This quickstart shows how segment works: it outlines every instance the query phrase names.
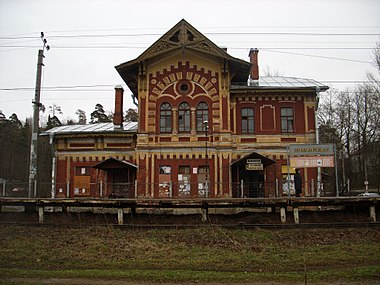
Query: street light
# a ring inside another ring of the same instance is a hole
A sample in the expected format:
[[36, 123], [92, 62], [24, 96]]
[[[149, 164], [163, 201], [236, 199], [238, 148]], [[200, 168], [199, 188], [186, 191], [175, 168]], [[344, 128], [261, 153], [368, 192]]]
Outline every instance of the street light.
[[205, 177], [205, 195], [207, 199], [208, 197], [208, 173], [209, 169], [208, 156], [208, 134], [209, 122], [206, 120], [203, 122], [204, 126], [206, 140], [205, 155], [206, 160]]

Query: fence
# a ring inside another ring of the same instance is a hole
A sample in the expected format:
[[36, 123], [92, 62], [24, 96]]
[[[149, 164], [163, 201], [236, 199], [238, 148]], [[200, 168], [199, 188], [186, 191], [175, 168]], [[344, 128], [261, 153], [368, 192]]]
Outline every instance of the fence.
[[[74, 185], [69, 182], [61, 184], [55, 184], [53, 188], [51, 183], [36, 183], [29, 192], [28, 182], [20, 181], [8, 181], [2, 180], [0, 183], [0, 195], [4, 197], [20, 197], [58, 198], [75, 197], [92, 198], [96, 197], [105, 198], [133, 198], [141, 196], [164, 198], [206, 198], [221, 197], [244, 198], [261, 198], [270, 197], [293, 196], [295, 195], [294, 185], [293, 181], [287, 181], [287, 180], [271, 182], [246, 182], [242, 181], [234, 183], [177, 183], [173, 182], [169, 183], [154, 184], [146, 183], [104, 183], [101, 181], [97, 183], [91, 183], [85, 186], [81, 185]], [[319, 190], [316, 181], [313, 180], [303, 184], [303, 196], [320, 197], [336, 196], [335, 185], [330, 183], [324, 183], [320, 185]]]

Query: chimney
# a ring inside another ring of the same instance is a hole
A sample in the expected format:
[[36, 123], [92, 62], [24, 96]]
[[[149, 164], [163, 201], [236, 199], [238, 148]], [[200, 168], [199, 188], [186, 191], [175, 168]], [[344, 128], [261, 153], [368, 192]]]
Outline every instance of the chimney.
[[122, 87], [123, 86], [118, 85], [116, 86], [115, 87], [115, 106], [114, 115], [113, 119], [114, 129], [123, 129], [123, 95], [124, 91]]
[[258, 80], [259, 78], [259, 73], [258, 58], [258, 54], [259, 50], [256, 48], [251, 48], [249, 54], [250, 59], [250, 63], [252, 64], [250, 75], [250, 78], [253, 80]]

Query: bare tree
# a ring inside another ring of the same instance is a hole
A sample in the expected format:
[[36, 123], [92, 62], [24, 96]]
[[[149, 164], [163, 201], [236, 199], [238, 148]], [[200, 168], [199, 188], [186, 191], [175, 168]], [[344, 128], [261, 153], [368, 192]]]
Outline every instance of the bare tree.
[[126, 112], [125, 119], [126, 122], [137, 122], [138, 120], [138, 114], [136, 109], [129, 108]]
[[86, 118], [86, 114], [85, 111], [84, 111], [80, 109], [78, 109], [75, 113], [78, 117], [78, 124], [86, 124], [87, 120]]

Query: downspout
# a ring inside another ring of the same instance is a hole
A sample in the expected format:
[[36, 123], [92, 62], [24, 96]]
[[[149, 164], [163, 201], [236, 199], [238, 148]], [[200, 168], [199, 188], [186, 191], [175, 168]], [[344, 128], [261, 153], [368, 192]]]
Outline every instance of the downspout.
[[138, 102], [136, 102], [137, 97], [132, 93], [131, 95], [133, 103], [137, 108], [138, 106]]
[[50, 133], [49, 138], [50, 136], [50, 140], [49, 141], [52, 146], [52, 166], [51, 181], [52, 185], [51, 186], [51, 198], [55, 199], [56, 189], [55, 185], [56, 183], [56, 154], [54, 150], [54, 133]]
[[[319, 128], [318, 111], [319, 99], [320, 87], [318, 86], [315, 87], [316, 95], [316, 100], [315, 119], [315, 136], [316, 144], [319, 144]], [[319, 165], [317, 168], [317, 197], [320, 197], [321, 193], [320, 194], [321, 186], [321, 168]]]

